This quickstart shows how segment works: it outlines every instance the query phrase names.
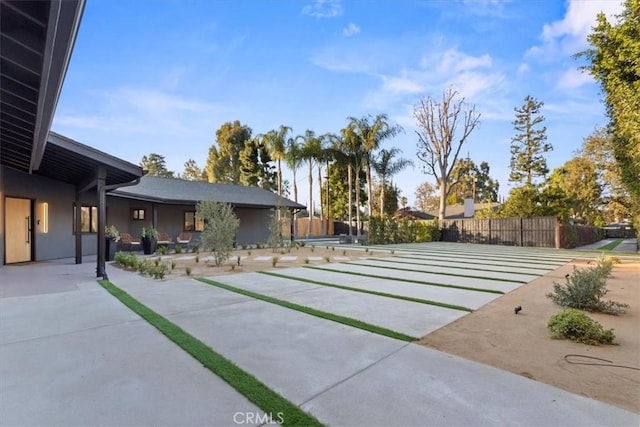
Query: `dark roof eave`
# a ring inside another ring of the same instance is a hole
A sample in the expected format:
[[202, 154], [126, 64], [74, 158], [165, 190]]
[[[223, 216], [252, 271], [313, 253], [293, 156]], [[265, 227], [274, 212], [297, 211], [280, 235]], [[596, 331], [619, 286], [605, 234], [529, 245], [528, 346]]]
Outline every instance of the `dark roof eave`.
[[106, 165], [133, 175], [137, 177], [141, 177], [143, 172], [141, 167], [103, 152], [96, 149], [80, 143], [69, 138], [51, 131], [49, 134], [48, 142], [75, 153], [91, 159]]
[[[117, 190], [114, 190], [108, 195], [123, 198], [147, 202], [178, 205], [194, 205], [196, 204], [201, 200], [168, 199], [157, 197], [140, 195], [122, 192]], [[274, 205], [256, 204], [238, 203], [229, 203], [236, 207], [269, 209], [277, 207]], [[305, 207], [299, 204], [295, 206], [291, 205], [285, 205], [284, 207], [291, 209], [300, 209]]]
[[38, 170], [43, 158], [53, 117], [71, 57], [85, 5], [85, 0], [51, 2], [47, 32], [47, 37], [44, 54], [43, 73], [47, 73], [45, 78], [41, 80], [39, 92], [37, 121], [35, 127], [33, 144], [29, 168], [29, 173]]

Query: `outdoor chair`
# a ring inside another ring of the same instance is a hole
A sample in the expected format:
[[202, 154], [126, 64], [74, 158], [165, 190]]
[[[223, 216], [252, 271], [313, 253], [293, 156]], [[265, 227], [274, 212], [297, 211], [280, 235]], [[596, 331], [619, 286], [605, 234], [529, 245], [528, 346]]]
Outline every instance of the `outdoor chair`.
[[157, 241], [157, 245], [160, 246], [169, 246], [173, 244], [174, 243], [168, 233], [159, 233], [159, 235]]
[[133, 250], [138, 250], [141, 246], [141, 242], [139, 239], [135, 239], [128, 233], [121, 233], [120, 238], [121, 245], [124, 250], [132, 251]]
[[177, 240], [177, 244], [181, 245], [183, 248], [191, 242], [191, 233], [188, 233], [184, 232], [179, 235], [176, 240]]

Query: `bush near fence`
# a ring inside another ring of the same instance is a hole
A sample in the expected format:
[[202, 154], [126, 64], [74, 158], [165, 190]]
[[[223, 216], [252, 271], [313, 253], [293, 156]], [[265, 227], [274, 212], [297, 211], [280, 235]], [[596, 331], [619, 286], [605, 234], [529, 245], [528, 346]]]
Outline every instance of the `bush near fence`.
[[499, 218], [477, 219], [458, 219], [442, 221], [442, 241], [521, 246], [563, 248], [571, 248], [596, 242], [603, 238], [604, 234], [602, 229], [591, 226], [568, 224], [561, 224], [556, 217], [535, 217], [531, 218]]
[[402, 218], [397, 218], [387, 215], [383, 216], [373, 216], [369, 219], [368, 244], [383, 244], [406, 243], [438, 241], [440, 236], [440, 229], [437, 220], [426, 221], [422, 220], [414, 220], [406, 217]]

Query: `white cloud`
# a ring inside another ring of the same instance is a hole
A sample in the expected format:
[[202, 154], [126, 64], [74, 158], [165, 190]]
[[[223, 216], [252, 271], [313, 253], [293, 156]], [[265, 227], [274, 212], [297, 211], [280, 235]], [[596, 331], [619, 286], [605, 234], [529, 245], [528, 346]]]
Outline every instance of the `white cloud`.
[[318, 18], [331, 18], [341, 16], [343, 13], [343, 9], [341, 4], [339, 0], [315, 0], [313, 3], [306, 6], [302, 9], [302, 14], [307, 15]]
[[225, 110], [219, 106], [195, 99], [177, 96], [160, 91], [137, 88], [124, 87], [113, 90], [94, 93], [89, 95], [96, 99], [94, 103], [97, 107], [90, 115], [66, 112], [56, 116], [55, 124], [70, 128], [91, 129], [112, 132], [129, 132], [145, 134], [165, 133], [190, 134], [210, 125], [211, 118], [218, 112]]
[[400, 94], [417, 94], [423, 92], [424, 89], [423, 86], [416, 81], [409, 78], [407, 76], [393, 77], [382, 76], [383, 86], [383, 91], [391, 93]]
[[570, 68], [562, 73], [557, 82], [556, 86], [561, 89], [574, 89], [586, 84], [595, 82], [594, 81], [590, 74], [574, 68]]
[[491, 67], [492, 63], [491, 58], [488, 54], [483, 55], [479, 57], [474, 57], [463, 53], [455, 49], [449, 49], [442, 54], [439, 63], [439, 71], [442, 73], [455, 73], [486, 67]]
[[343, 30], [343, 34], [347, 37], [357, 34], [360, 32], [360, 27], [354, 23], [350, 22]]
[[551, 59], [559, 55], [572, 55], [588, 47], [587, 37], [595, 23], [598, 13], [603, 12], [610, 19], [623, 10], [623, 0], [569, 0], [565, 16], [561, 20], [543, 25], [541, 36], [542, 44], [538, 46], [534, 46], [527, 51], [526, 56], [530, 57]]

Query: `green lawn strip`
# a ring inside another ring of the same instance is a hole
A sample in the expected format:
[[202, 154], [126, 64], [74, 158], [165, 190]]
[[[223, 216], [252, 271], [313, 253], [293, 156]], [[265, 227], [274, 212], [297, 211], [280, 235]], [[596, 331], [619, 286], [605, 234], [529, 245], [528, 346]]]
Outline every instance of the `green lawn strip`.
[[408, 342], [416, 341], [418, 338], [409, 336], [405, 334], [371, 324], [355, 319], [315, 309], [310, 307], [297, 304], [265, 295], [228, 285], [205, 278], [196, 278], [201, 282], [233, 292], [280, 306], [307, 314], [350, 326], [380, 335]]
[[[536, 276], [542, 276], [545, 274], [535, 273], [526, 273], [500, 270], [486, 269], [463, 266], [451, 266], [439, 265], [435, 264], [432, 266], [442, 268], [462, 269], [474, 271], [481, 271], [502, 273], [509, 274], [525, 275]], [[399, 260], [397, 256], [392, 258], [368, 258], [372, 260], [389, 263], [403, 264], [414, 265], [420, 265], [424, 266], [424, 263], [411, 262]], [[520, 268], [515, 266], [514, 266], [514, 268]], [[425, 271], [423, 270], [417, 270], [420, 271]], [[445, 274], [443, 273], [437, 273], [440, 274]]]
[[484, 254], [480, 253], [471, 253], [467, 254], [454, 252], [440, 251], [430, 251], [416, 250], [411, 252], [415, 255], [437, 256], [441, 257], [443, 256], [464, 259], [476, 259], [501, 261], [516, 262], [524, 262], [527, 264], [540, 265], [540, 264], [544, 265], [569, 262], [572, 258], [563, 257], [561, 258], [552, 258], [544, 259], [536, 257], [531, 257], [526, 254], [518, 255], [506, 255], [494, 253], [488, 253]]
[[[446, 259], [446, 261], [453, 262], [460, 262], [466, 264], [487, 266], [490, 267], [518, 267], [518, 266], [496, 263], [486, 264], [488, 263], [478, 262], [472, 261], [468, 259]], [[424, 255], [414, 253], [415, 256], [405, 255], [396, 255], [396, 257], [404, 259], [426, 260], [429, 261], [443, 261], [443, 257]], [[520, 266], [524, 268], [534, 269], [547, 272], [551, 271], [561, 265], [557, 265], [559, 266], [548, 267], [546, 268], [538, 267]], [[514, 261], [507, 261], [510, 262], [516, 262]]]
[[279, 413], [283, 413], [284, 425], [289, 426], [323, 426], [317, 419], [269, 388], [252, 375], [246, 372], [229, 360], [214, 351], [204, 343], [188, 333], [172, 322], [155, 312], [109, 281], [101, 280], [99, 284], [127, 307], [144, 319], [213, 373], [218, 376], [266, 413], [275, 416]]
[[387, 266], [377, 266], [365, 263], [358, 261], [345, 261], [344, 264], [363, 266], [374, 268], [378, 268], [401, 271], [420, 273], [443, 275], [448, 276], [470, 278], [501, 281], [504, 282], [519, 283], [524, 284], [529, 282], [524, 280], [507, 279], [491, 277], [460, 274], [445, 272], [431, 272], [423, 270], [399, 267]]
[[352, 291], [380, 296], [413, 302], [445, 308], [469, 312], [473, 312], [473, 309], [467, 307], [423, 299], [399, 295], [376, 291], [368, 290], [325, 282], [316, 280], [291, 276], [285, 274], [268, 271], [257, 271], [259, 273], [285, 279], [293, 280], [313, 284], [345, 290]]
[[501, 294], [505, 293], [503, 291], [483, 288], [477, 288], [465, 286], [445, 284], [404, 278], [395, 278], [387, 276], [384, 276], [355, 272], [341, 270], [337, 270], [329, 268], [313, 266], [304, 266], [304, 268], [314, 269], [316, 270], [353, 275], [365, 277], [369, 277], [387, 280], [398, 281], [417, 284], [442, 287], [456, 289]]
[[617, 239], [601, 247], [597, 248], [598, 251], [610, 251], [616, 247], [623, 242], [624, 239]]

